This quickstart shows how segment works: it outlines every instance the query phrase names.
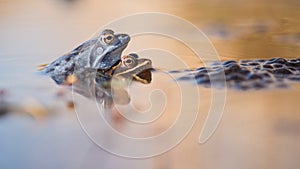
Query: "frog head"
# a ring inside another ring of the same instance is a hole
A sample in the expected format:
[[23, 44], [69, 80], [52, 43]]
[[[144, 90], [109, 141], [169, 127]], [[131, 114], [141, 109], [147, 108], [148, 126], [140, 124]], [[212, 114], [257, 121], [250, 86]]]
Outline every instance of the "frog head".
[[107, 70], [109, 69], [119, 61], [121, 56], [122, 51], [126, 48], [130, 39], [129, 35], [125, 34], [116, 34], [111, 30], [107, 29], [103, 31], [102, 31], [100, 35], [99, 34], [98, 39], [96, 43], [92, 49], [89, 60], [90, 62], [90, 67], [96, 69]]
[[77, 76], [84, 76], [84, 72], [94, 72], [98, 70], [102, 70], [104, 71], [110, 69], [118, 63], [121, 59], [121, 55], [123, 51], [129, 43], [130, 39], [129, 35], [125, 34], [115, 34], [112, 30], [106, 29], [101, 32], [98, 36], [87, 41], [83, 43], [71, 51], [60, 57], [51, 63], [43, 66], [40, 72], [49, 76], [58, 84], [65, 84], [67, 77], [74, 74]]
[[121, 57], [121, 65], [114, 70], [113, 72], [113, 76], [116, 77], [120, 77], [130, 79], [147, 84], [151, 82], [151, 74], [150, 70], [152, 69], [152, 64], [151, 60], [144, 58], [138, 58], [138, 55], [133, 53], [132, 54], [126, 55]]

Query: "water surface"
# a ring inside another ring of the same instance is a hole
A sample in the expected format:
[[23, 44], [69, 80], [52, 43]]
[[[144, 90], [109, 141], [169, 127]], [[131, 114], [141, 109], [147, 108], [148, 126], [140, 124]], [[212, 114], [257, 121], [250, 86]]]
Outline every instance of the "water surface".
[[[295, 0], [259, 1], [255, 0], [239, 1], [228, 0], [198, 1], [141, 1], [131, 2], [119, 1], [75, 0], [71, 1], [55, 0], [47, 0], [41, 1], [33, 0], [13, 1], [0, 0], [0, 7], [0, 88], [6, 92], [3, 99], [13, 107], [14, 114], [5, 116], [0, 119], [0, 131], [1, 137], [0, 146], [1, 168], [114, 168], [122, 166], [122, 168], [299, 168], [300, 164], [298, 159], [300, 152], [300, 120], [298, 102], [300, 95], [299, 85], [296, 84], [287, 89], [273, 89], [245, 92], [228, 90], [223, 118], [215, 134], [203, 146], [196, 143], [211, 103], [211, 89], [199, 87], [201, 95], [200, 110], [197, 120], [190, 134], [176, 147], [167, 153], [154, 158], [140, 160], [126, 159], [114, 156], [101, 149], [91, 142], [80, 127], [73, 109], [67, 104], [72, 98], [70, 93], [58, 98], [57, 93], [63, 90], [48, 78], [36, 74], [36, 65], [49, 62], [55, 59], [92, 36], [100, 27], [117, 18], [139, 12], [146, 12], [153, 11], [170, 13], [186, 19], [201, 29], [208, 37], [214, 45], [222, 60], [231, 60], [283, 57], [288, 58], [299, 57], [300, 47], [300, 39], [299, 2]], [[132, 98], [141, 110], [150, 106], [141, 92], [151, 91], [151, 87], [164, 89], [170, 101], [163, 116], [149, 127], [136, 128], [131, 124], [125, 122], [118, 126], [120, 131], [132, 136], [140, 137], [153, 135], [167, 129], [176, 118], [176, 104], [178, 95], [171, 92], [177, 88], [164, 80], [164, 76], [156, 74], [152, 85], [148, 86], [138, 85], [133, 87]], [[163, 37], [149, 36], [133, 37], [125, 53], [136, 51], [143, 54], [142, 50], [146, 48], [158, 48], [168, 50], [183, 60], [191, 67], [201, 66], [202, 62], [188, 49], [180, 43]], [[160, 61], [156, 59], [153, 66], [171, 63], [162, 56]], [[80, 109], [87, 109], [84, 103], [75, 103]], [[202, 44], [198, 39], [188, 39], [191, 43]], [[154, 56], [142, 55], [150, 58]], [[184, 29], [179, 27], [173, 29]], [[26, 112], [31, 113], [29, 117]]]

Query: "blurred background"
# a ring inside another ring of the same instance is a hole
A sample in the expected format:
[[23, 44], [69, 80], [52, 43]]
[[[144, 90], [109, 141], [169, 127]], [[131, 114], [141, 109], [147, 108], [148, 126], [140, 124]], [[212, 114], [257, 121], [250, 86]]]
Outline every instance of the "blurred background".
[[[190, 134], [175, 148], [157, 157], [139, 160], [117, 157], [101, 149], [90, 140], [81, 128], [74, 111], [75, 104], [69, 92], [53, 83], [49, 78], [40, 76], [36, 72], [36, 66], [42, 63], [47, 63], [62, 55], [97, 33], [100, 27], [121, 17], [142, 12], [160, 12], [172, 14], [183, 18], [195, 25], [205, 33], [214, 45], [222, 60], [239, 59], [273, 58], [277, 57], [294, 58], [299, 57], [300, 47], [300, 1], [294, 0], [217, 0], [203, 1], [191, 0], [181, 1], [177, 0], [127, 1], [112, 0], [108, 1], [96, 0], [0, 0], [0, 139], [0, 168], [132, 168], [212, 168], [300, 168], [300, 111], [297, 106], [300, 95], [299, 85], [296, 84], [287, 89], [272, 89], [256, 91], [227, 91], [227, 98], [223, 118], [215, 134], [204, 144], [197, 144], [199, 133], [210, 107], [211, 89], [199, 87], [201, 98], [200, 113]], [[154, 39], [146, 40], [138, 37], [132, 39], [126, 52], [139, 51], [145, 46], [158, 45], [166, 45], [178, 56], [192, 66], [196, 67], [203, 64], [180, 44], [168, 43], [162, 39], [158, 42]], [[159, 132], [171, 125], [174, 119], [173, 104], [169, 104], [165, 112], [167, 115], [154, 125], [155, 132]], [[136, 91], [132, 90], [133, 100], [142, 100], [137, 96], [139, 92], [143, 92], [143, 87], [138, 87]], [[153, 86], [165, 86], [158, 77], [154, 77]], [[122, 130], [128, 133], [126, 124], [121, 123]], [[189, 39], [197, 44], [197, 39]], [[140, 131], [134, 134], [141, 134], [146, 132]], [[79, 107], [84, 109], [84, 102]], [[165, 90], [173, 91], [171, 87]]]

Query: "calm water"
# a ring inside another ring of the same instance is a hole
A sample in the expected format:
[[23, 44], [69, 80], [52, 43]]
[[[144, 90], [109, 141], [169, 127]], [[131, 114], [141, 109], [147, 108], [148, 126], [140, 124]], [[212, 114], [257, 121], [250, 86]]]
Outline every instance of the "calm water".
[[[300, 142], [300, 118], [298, 104], [300, 93], [299, 85], [295, 84], [288, 89], [274, 89], [244, 92], [228, 90], [227, 93], [223, 118], [216, 132], [206, 143], [201, 145], [196, 142], [211, 104], [211, 89], [198, 87], [201, 94], [200, 111], [194, 127], [184, 141], [167, 153], [154, 158], [137, 160], [116, 157], [96, 146], [81, 129], [72, 106], [68, 105], [72, 98], [71, 92], [61, 97], [56, 95], [64, 90], [54, 84], [49, 78], [36, 74], [36, 65], [49, 62], [91, 37], [99, 28], [115, 19], [139, 12], [165, 12], [184, 18], [202, 30], [212, 42], [222, 60], [283, 57], [290, 58], [299, 57], [300, 49], [300, 9], [300, 2], [295, 0], [240, 1], [226, 0], [200, 1], [138, 1], [134, 2], [85, 0], [31, 0], [15, 1], [0, 0], [0, 88], [6, 92], [1, 98], [10, 104], [12, 115], [0, 117], [0, 168], [118, 168], [205, 168], [299, 168]], [[145, 99], [153, 88], [164, 89], [168, 102], [164, 114], [149, 127], [143, 126], [138, 128], [133, 124], [121, 122], [115, 126], [120, 131], [128, 135], [137, 137], [150, 136], [163, 131], [169, 127], [176, 118], [178, 93], [173, 92], [177, 86], [167, 81], [160, 73], [154, 75], [152, 85], [134, 85], [131, 89], [132, 100], [138, 109], [147, 109], [150, 103]], [[182, 68], [168, 58], [169, 54], [157, 51], [148, 52], [143, 49], [156, 48], [170, 51], [192, 68], [203, 64], [185, 45], [167, 38], [148, 35], [147, 36], [134, 36], [125, 53], [136, 51], [141, 55], [152, 59], [155, 67]], [[83, 102], [75, 102], [77, 110], [87, 110], [90, 100], [82, 98]], [[189, 38], [190, 43], [202, 45], [202, 40]], [[186, 32], [186, 38], [190, 37], [191, 32]], [[184, 84], [192, 88], [196, 87], [191, 84]], [[172, 29], [186, 29], [180, 26]], [[103, 135], [103, 139], [111, 140]], [[153, 98], [159, 99], [161, 95]], [[117, 139], [112, 141], [119, 143]]]

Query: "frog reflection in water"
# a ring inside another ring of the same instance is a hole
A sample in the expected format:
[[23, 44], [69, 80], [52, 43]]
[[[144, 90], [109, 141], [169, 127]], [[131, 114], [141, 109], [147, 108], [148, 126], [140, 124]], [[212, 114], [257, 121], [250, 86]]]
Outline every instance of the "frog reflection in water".
[[122, 52], [127, 46], [130, 40], [129, 34], [115, 34], [112, 30], [106, 29], [100, 33], [98, 37], [90, 39], [68, 53], [62, 56], [48, 65], [41, 65], [41, 73], [51, 77], [57, 84], [65, 86], [72, 86], [73, 90], [74, 91], [86, 97], [96, 97], [99, 102], [104, 102], [112, 104], [113, 94], [118, 96], [116, 100], [121, 104], [126, 104], [130, 102], [130, 97], [124, 88], [117, 88], [119, 89], [112, 94], [112, 87], [111, 83], [113, 78], [115, 81], [126, 82], [126, 86], [132, 80], [147, 84], [151, 82], [151, 73], [149, 70], [151, 67], [151, 60], [139, 58], [136, 54], [132, 54], [121, 57]]
[[137, 54], [128, 54], [130, 55], [122, 56], [121, 59], [117, 63], [109, 69], [104, 71], [103, 70], [99, 70], [95, 72], [87, 71], [82, 71], [81, 74], [73, 74], [65, 79], [75, 78], [71, 81], [73, 82], [68, 82], [72, 87], [74, 91], [86, 97], [91, 98], [96, 98], [99, 103], [103, 103], [104, 108], [109, 108], [114, 104], [127, 105], [130, 101], [130, 97], [125, 89], [130, 85], [132, 81], [140, 82], [144, 84], [149, 84], [152, 79], [151, 68], [152, 70], [152, 64], [151, 60], [143, 58], [139, 58]]
[[121, 60], [118, 65], [114, 67], [104, 75], [99, 72], [96, 76], [95, 81], [100, 90], [96, 90], [96, 98], [100, 98], [106, 95], [104, 102], [105, 107], [109, 107], [113, 102], [117, 104], [125, 105], [130, 102], [130, 97], [125, 89], [130, 85], [132, 81], [140, 82], [144, 84], [148, 84], [151, 83], [152, 77], [151, 70], [153, 69], [151, 60], [144, 58], [139, 58], [137, 54], [130, 54], [121, 57]]

